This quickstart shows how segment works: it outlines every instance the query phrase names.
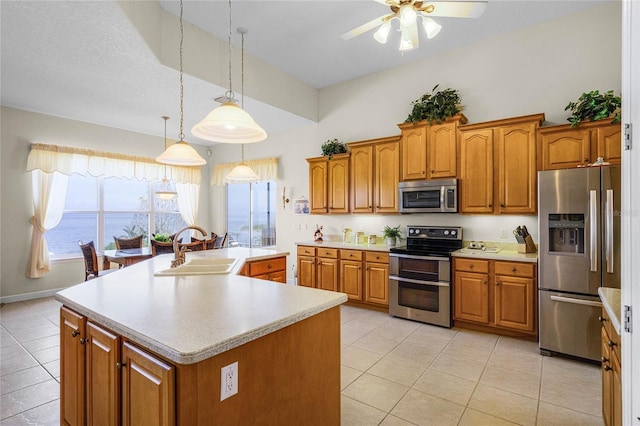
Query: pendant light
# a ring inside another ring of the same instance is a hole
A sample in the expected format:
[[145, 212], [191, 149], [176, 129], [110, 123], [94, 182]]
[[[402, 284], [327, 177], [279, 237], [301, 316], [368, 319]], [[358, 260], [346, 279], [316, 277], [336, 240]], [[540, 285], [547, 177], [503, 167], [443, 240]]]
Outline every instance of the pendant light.
[[227, 100], [225, 103], [211, 111], [206, 117], [192, 128], [192, 134], [197, 137], [208, 141], [224, 143], [250, 143], [259, 142], [265, 140], [267, 136], [266, 132], [254, 121], [252, 117], [234, 102], [234, 94], [232, 89], [231, 68], [231, 0], [229, 0], [229, 29], [228, 44], [229, 54], [229, 65], [228, 70], [229, 76], [229, 90], [224, 94]]
[[184, 109], [183, 102], [184, 95], [183, 72], [183, 41], [184, 37], [183, 18], [183, 0], [180, 0], [180, 48], [179, 52], [180, 70], [179, 74], [180, 78], [180, 126], [179, 141], [172, 145], [156, 158], [157, 162], [164, 164], [182, 166], [201, 166], [206, 164], [206, 160], [200, 156], [194, 148], [184, 141], [183, 124]]
[[[160, 183], [158, 191], [155, 193], [157, 198], [161, 200], [168, 200], [172, 199], [177, 196], [177, 192], [173, 189], [171, 183], [167, 177], [167, 166], [165, 163], [164, 168], [164, 177]], [[164, 144], [165, 150], [167, 145], [167, 120], [170, 118], [167, 116], [160, 117], [164, 120]]]
[[[251, 183], [259, 181], [259, 176], [248, 166], [244, 162], [244, 143], [241, 146], [241, 162], [239, 166], [234, 167], [230, 173], [226, 176], [225, 181], [227, 183]], [[244, 37], [248, 30], [240, 26], [237, 30], [241, 35], [241, 53], [242, 51], [241, 62], [242, 77], [241, 84], [241, 104], [244, 108]]]

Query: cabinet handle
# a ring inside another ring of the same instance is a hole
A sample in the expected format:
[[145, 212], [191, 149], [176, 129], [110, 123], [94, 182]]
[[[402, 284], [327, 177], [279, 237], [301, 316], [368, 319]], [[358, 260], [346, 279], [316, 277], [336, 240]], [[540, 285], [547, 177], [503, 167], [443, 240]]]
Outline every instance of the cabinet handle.
[[470, 264], [472, 265], [469, 265], [469, 269], [473, 269], [474, 265]]
[[505, 206], [506, 205], [502, 203], [501, 205], [500, 203], [501, 208], [504, 208]]
[[487, 285], [487, 281], [486, 280], [482, 282], [484, 283], [482, 284]]
[[583, 163], [588, 163], [589, 162], [589, 158], [584, 158]]
[[501, 285], [501, 282], [496, 282], [495, 286], [496, 285], [497, 286]]
[[268, 264], [268, 269], [271, 269], [272, 267], [272, 265], [270, 264]]
[[81, 338], [79, 342], [82, 346], [83, 345], [89, 341], [85, 338]]
[[491, 207], [493, 207], [491, 202], [488, 206]]
[[606, 357], [601, 357], [601, 362], [604, 363], [609, 362], [609, 359], [605, 358]]
[[71, 336], [74, 337], [78, 336], [81, 333], [78, 331], [72, 331]]
[[372, 207], [370, 204], [368, 208], [371, 209]]
[[606, 322], [606, 318], [605, 318], [601, 316], [600, 317], [599, 315], [598, 320], [603, 323]]
[[514, 269], [513, 267], [511, 271], [513, 272], [516, 272], [517, 269], [514, 267]]
[[604, 365], [603, 368], [605, 371], [609, 371], [613, 369], [608, 365]]
[[612, 348], [612, 347], [617, 346], [616, 343], [611, 340], [608, 340], [607, 345]]
[[431, 173], [432, 174], [436, 173], [435, 172], [432, 168]]
[[116, 365], [117, 368], [120, 369], [124, 367], [126, 367], [126, 363], [124, 362], [117, 362]]
[[422, 173], [423, 175], [427, 173], [423, 170]]

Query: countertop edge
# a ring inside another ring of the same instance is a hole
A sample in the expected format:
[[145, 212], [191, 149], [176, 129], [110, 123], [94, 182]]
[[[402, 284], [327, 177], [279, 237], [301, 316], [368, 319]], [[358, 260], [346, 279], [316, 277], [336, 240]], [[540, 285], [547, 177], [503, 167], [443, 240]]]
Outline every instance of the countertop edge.
[[465, 252], [455, 251], [451, 253], [452, 257], [458, 257], [504, 261], [512, 261], [538, 264], [538, 253], [520, 253], [514, 250], [501, 250], [498, 252], [489, 252], [481, 251], [475, 252], [463, 251]]
[[375, 251], [385, 252], [389, 252], [391, 247], [385, 244], [376, 244], [372, 245], [366, 244], [362, 244], [346, 243], [338, 241], [323, 241], [319, 242], [313, 241], [299, 241], [295, 242], [296, 246], [308, 246], [322, 248], [332, 248], [350, 250]]
[[608, 315], [617, 334], [621, 336], [621, 298], [620, 289], [604, 287], [599, 287], [598, 292], [604, 308]]

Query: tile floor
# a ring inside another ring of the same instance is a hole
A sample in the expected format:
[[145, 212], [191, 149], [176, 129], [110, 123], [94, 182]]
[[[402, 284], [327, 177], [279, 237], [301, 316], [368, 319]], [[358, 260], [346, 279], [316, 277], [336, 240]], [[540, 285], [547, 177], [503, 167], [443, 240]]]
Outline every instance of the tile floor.
[[[349, 425], [548, 425], [601, 425], [600, 372], [598, 366], [555, 357], [540, 357], [535, 343], [465, 330], [446, 329], [390, 317], [383, 313], [342, 306], [342, 425]], [[0, 425], [56, 425], [59, 421], [59, 352], [58, 329], [59, 304], [52, 297], [3, 305], [0, 310]]]

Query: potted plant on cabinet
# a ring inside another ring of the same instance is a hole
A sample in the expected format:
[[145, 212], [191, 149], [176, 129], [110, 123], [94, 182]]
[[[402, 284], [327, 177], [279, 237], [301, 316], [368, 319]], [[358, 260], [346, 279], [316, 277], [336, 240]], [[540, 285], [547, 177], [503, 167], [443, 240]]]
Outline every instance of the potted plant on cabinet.
[[434, 122], [439, 123], [443, 122], [448, 118], [457, 115], [462, 109], [460, 104], [461, 99], [457, 90], [449, 88], [441, 91], [437, 91], [439, 85], [435, 85], [432, 90], [433, 93], [426, 93], [418, 99], [412, 102], [412, 111], [404, 122], [418, 122], [426, 119], [430, 125]]
[[325, 142], [321, 147], [323, 156], [328, 156], [328, 159], [331, 160], [333, 155], [338, 154], [347, 153], [348, 149], [345, 143], [341, 142], [337, 139], [330, 139]]
[[598, 89], [593, 91], [584, 93], [578, 98], [577, 102], [571, 102], [565, 107], [565, 111], [569, 109], [572, 115], [566, 120], [571, 123], [571, 127], [578, 127], [581, 121], [595, 121], [605, 119], [613, 116], [612, 124], [620, 122], [621, 96], [615, 96], [613, 89], [604, 93], [599, 93]]
[[401, 237], [400, 226], [401, 225], [399, 225], [395, 227], [385, 226], [383, 232], [383, 236], [385, 237], [387, 245], [391, 246], [395, 246], [396, 244], [397, 239]]

